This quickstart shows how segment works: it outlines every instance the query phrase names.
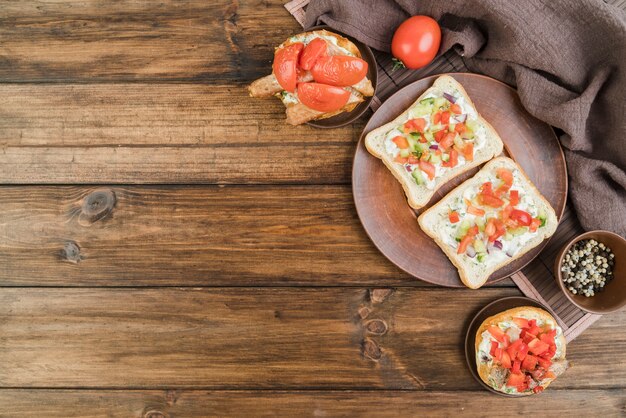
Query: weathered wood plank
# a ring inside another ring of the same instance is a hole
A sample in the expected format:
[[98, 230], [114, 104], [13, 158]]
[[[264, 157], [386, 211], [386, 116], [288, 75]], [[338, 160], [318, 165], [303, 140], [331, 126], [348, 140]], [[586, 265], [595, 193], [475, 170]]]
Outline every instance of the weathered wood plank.
[[228, 0], [206, 1], [199, 0], [147, 2], [128, 0], [114, 2], [95, 0], [76, 2], [42, 2], [31, 0], [16, 2], [0, 1], [0, 80], [7, 82], [90, 82], [133, 80], [165, 82], [185, 80], [207, 82], [230, 80], [237, 82], [250, 81], [269, 72], [274, 48], [292, 34], [302, 30], [284, 8], [282, 1], [244, 0]]
[[107, 85], [23, 85], [0, 84], [0, 95], [3, 99], [0, 109], [0, 182], [7, 183], [311, 183], [349, 183], [354, 146], [361, 132], [362, 122], [347, 127], [331, 130], [315, 129], [309, 126], [289, 127], [284, 121], [284, 108], [278, 99], [251, 99], [244, 87], [192, 85], [145, 85], [139, 84]]
[[[398, 289], [390, 295], [371, 294], [365, 289], [343, 288], [328, 289], [252, 288], [204, 289], [5, 289], [0, 290], [0, 386], [6, 388], [181, 388], [234, 389], [239, 388], [296, 389], [347, 389], [476, 390], [480, 388], [467, 369], [463, 353], [464, 328], [474, 312], [491, 300], [519, 293], [514, 289], [451, 290], [443, 289]], [[624, 388], [626, 384], [626, 333], [623, 327], [626, 311], [603, 318], [568, 347], [568, 355], [574, 366], [552, 386], [558, 389]]]
[[[284, 391], [208, 391], [190, 390], [136, 391], [86, 390], [82, 391], [60, 390], [0, 390], [0, 402], [3, 406], [0, 416], [38, 416], [66, 418], [113, 417], [137, 418], [156, 417], [207, 417], [253, 416], [258, 417], [297, 416], [334, 417], [338, 416], [363, 417], [448, 417], [460, 414], [474, 414], [484, 416], [503, 416], [506, 412], [532, 416], [537, 414], [537, 398], [514, 399], [498, 397], [485, 391], [442, 392], [354, 391], [308, 391], [304, 392]], [[580, 390], [551, 390], [541, 395], [541, 417], [586, 416], [614, 417], [624, 415], [624, 393], [620, 391]]]
[[[189, 285], [263, 286], [284, 284], [318, 286], [355, 285], [418, 286], [423, 284], [397, 268], [379, 253], [363, 231], [356, 214], [349, 186], [281, 186], [174, 187], [168, 186], [102, 187], [30, 187], [4, 186], [0, 191], [0, 285], [9, 286], [29, 285], [90, 286]], [[513, 285], [507, 280], [502, 285]]]

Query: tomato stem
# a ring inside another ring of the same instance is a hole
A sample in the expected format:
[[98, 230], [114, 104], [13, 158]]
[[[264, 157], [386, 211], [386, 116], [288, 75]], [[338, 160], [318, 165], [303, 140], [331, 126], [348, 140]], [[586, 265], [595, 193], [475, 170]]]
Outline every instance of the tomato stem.
[[392, 70], [392, 72], [393, 72], [399, 69], [405, 69], [406, 67], [404, 63], [399, 59], [395, 58], [392, 58], [392, 62], [394, 63]]

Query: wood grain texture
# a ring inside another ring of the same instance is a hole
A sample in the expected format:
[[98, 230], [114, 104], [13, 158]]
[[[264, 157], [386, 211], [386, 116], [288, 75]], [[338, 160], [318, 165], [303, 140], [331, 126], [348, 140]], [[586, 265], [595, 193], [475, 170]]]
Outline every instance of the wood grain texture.
[[[520, 294], [514, 289], [451, 290], [447, 289], [402, 289], [374, 298], [371, 289], [218, 288], [214, 289], [5, 289], [0, 290], [0, 364], [0, 386], [4, 388], [128, 388], [295, 389], [300, 388], [339, 389], [477, 390], [479, 386], [467, 369], [463, 352], [466, 319], [488, 302], [500, 297]], [[575, 365], [550, 388], [624, 388], [626, 384], [626, 354], [622, 349], [626, 341], [622, 326], [626, 311], [603, 318], [568, 347], [568, 357]], [[606, 335], [611, 335], [612, 344], [606, 344], [598, 351], [598, 341], [606, 341]], [[363, 318], [362, 307], [370, 310]]]
[[[130, 418], [191, 417], [220, 417], [243, 416], [268, 417], [284, 416], [321, 417], [447, 417], [472, 413], [484, 416], [503, 416], [503, 411], [515, 412], [521, 415], [537, 415], [537, 398], [514, 399], [498, 397], [482, 391], [445, 392], [351, 391], [265, 391], [261, 392], [245, 391], [158, 390], [138, 391], [85, 390], [81, 391], [61, 390], [0, 390], [0, 403], [4, 405], [0, 417], [29, 416], [34, 415], [52, 418], [72, 418], [119, 417]], [[551, 390], [541, 395], [541, 417], [584, 416], [616, 417], [626, 413], [624, 394], [618, 391], [582, 390]]]
[[343, 183], [349, 182], [352, 159], [362, 122], [332, 130], [317, 129], [306, 126], [292, 127], [285, 123], [284, 106], [276, 99], [255, 99], [248, 97], [246, 88], [229, 86], [132, 84], [118, 85], [24, 85], [0, 84], [0, 96], [4, 97], [0, 111], [0, 182], [7, 183]]
[[126, 0], [115, 2], [92, 0], [77, 2], [41, 2], [34, 0], [16, 2], [0, 1], [0, 38], [3, 42], [0, 51], [0, 80], [11, 82], [64, 82], [153, 81], [187, 81], [210, 82], [229, 80], [239, 83], [250, 81], [270, 72], [274, 48], [292, 34], [303, 31], [284, 8], [282, 1], [244, 0], [226, 0], [206, 1], [200, 0], [145, 2]]

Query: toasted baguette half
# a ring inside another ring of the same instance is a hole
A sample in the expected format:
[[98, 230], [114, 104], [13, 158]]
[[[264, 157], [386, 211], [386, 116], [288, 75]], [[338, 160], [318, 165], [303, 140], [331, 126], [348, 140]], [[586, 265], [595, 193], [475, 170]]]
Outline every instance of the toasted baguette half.
[[[461, 281], [468, 287], [474, 289], [481, 287], [493, 272], [519, 258], [542, 242], [553, 235], [558, 225], [558, 220], [554, 210], [549, 203], [536, 188], [521, 168], [512, 159], [505, 157], [499, 157], [489, 162], [473, 177], [467, 180], [454, 189], [437, 203], [423, 213], [418, 218], [418, 222], [422, 230], [433, 239], [441, 248], [458, 270]], [[446, 243], [445, 230], [442, 225], [448, 218], [450, 205], [459, 197], [463, 198], [465, 191], [470, 188], [477, 191], [484, 182], [497, 180], [496, 171], [500, 167], [507, 168], [513, 172], [514, 176], [513, 189], [517, 189], [527, 194], [539, 212], [545, 214], [545, 225], [539, 228], [525, 244], [516, 250], [514, 256], [506, 257], [503, 261], [496, 263], [476, 263], [474, 259], [464, 254], [457, 254], [457, 249]]]
[[[296, 92], [290, 93], [284, 92], [273, 73], [254, 81], [247, 87], [251, 97], [263, 98], [275, 96], [282, 100], [286, 108], [287, 123], [297, 125], [310, 121], [328, 118], [344, 112], [350, 112], [367, 97], [374, 95], [374, 89], [370, 80], [366, 77], [354, 85], [345, 88], [351, 92], [351, 96], [345, 106], [335, 112], [322, 112], [311, 109], [299, 102]], [[347, 55], [362, 58], [361, 54], [357, 46], [347, 38], [326, 30], [315, 30], [294, 35], [278, 46], [277, 50], [298, 42], [307, 43], [307, 39], [320, 38], [325, 40], [328, 48], [326, 52], [330, 55]], [[299, 75], [298, 82], [308, 82], [313, 81], [313, 76], [309, 70]]]
[[[528, 306], [524, 306], [507, 310], [496, 315], [487, 318], [481, 325], [477, 331], [475, 337], [475, 347], [477, 371], [481, 379], [488, 385], [498, 391], [505, 392], [504, 385], [508, 377], [509, 371], [499, 366], [493, 364], [493, 361], [485, 360], [491, 356], [487, 353], [481, 353], [479, 348], [483, 337], [483, 333], [491, 326], [497, 326], [502, 323], [507, 322], [511, 322], [514, 317], [531, 320], [536, 319], [538, 324], [544, 324], [542, 328], [546, 326], [552, 329], [557, 329], [557, 333], [555, 341], [559, 349], [551, 361], [553, 363], [550, 370], [556, 377], [542, 379], [539, 383], [544, 389], [568, 368], [569, 364], [566, 359], [566, 341], [561, 328], [558, 325], [555, 319], [549, 313], [542, 309]], [[533, 394], [532, 388], [523, 392], [511, 391], [507, 391], [506, 393], [517, 396], [527, 396]]]
[[[392, 121], [368, 133], [365, 138], [365, 146], [370, 153], [382, 161], [401, 184], [407, 197], [408, 203], [411, 207], [418, 209], [424, 206], [430, 201], [436, 190], [451, 179], [489, 160], [502, 152], [503, 144], [495, 129], [477, 112], [473, 103], [464, 88], [453, 77], [445, 75], [436, 79], [432, 86], [427, 90], [404, 112]], [[393, 157], [385, 150], [385, 139], [389, 131], [403, 124], [411, 118], [410, 112], [423, 99], [432, 93], [440, 97], [444, 92], [462, 97], [465, 101], [474, 111], [478, 117], [478, 124], [484, 128], [486, 144], [475, 152], [473, 161], [464, 164], [447, 170], [440, 176], [435, 178], [435, 183], [432, 190], [425, 185], [418, 185], [404, 166], [393, 161]]]

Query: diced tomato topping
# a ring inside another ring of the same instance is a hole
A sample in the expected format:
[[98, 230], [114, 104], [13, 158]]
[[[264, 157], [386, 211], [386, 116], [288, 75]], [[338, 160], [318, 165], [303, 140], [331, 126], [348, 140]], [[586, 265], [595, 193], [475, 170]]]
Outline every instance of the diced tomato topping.
[[474, 237], [479, 233], [479, 229], [477, 225], [475, 225], [468, 229], [468, 235], [472, 235], [470, 236]]
[[525, 375], [521, 373], [511, 373], [507, 381], [506, 386], [513, 387], [517, 387], [524, 384], [525, 380]]
[[444, 111], [442, 112], [441, 113], [441, 123], [444, 124], [449, 124], [450, 118], [450, 112]]
[[556, 375], [550, 371], [549, 371], [545, 373], [544, 378], [549, 378], [553, 379], [556, 378]]
[[435, 171], [435, 167], [433, 164], [426, 161], [421, 161], [420, 159], [419, 164], [419, 168], [427, 175], [430, 180], [434, 179], [436, 170]]
[[449, 108], [452, 113], [458, 114], [462, 114], [462, 109], [459, 104], [454, 103], [450, 105], [450, 108]]
[[401, 149], [405, 149], [409, 148], [409, 143], [407, 139], [405, 137], [401, 136], [397, 136], [392, 139], [392, 141]]
[[529, 322], [528, 320], [524, 318], [514, 317], [512, 320], [520, 329], [525, 328], [526, 328], [529, 326]]
[[456, 133], [451, 133], [449, 132], [443, 137], [439, 143], [439, 145], [443, 148], [447, 150], [449, 148], [454, 144], [454, 139], [456, 135]]
[[521, 368], [530, 371], [534, 370], [537, 364], [537, 357], [529, 354], [530, 355], [526, 355], [525, 359], [523, 360], [521, 364]]
[[434, 113], [432, 117], [433, 119], [433, 124], [439, 124], [441, 121], [441, 111]]
[[555, 344], [554, 337], [546, 333], [543, 333], [539, 335], [539, 339], [549, 345], [553, 345]]
[[552, 363], [550, 360], [542, 358], [543, 357], [537, 357], [537, 359], [539, 366], [543, 368], [544, 370], [548, 370], [552, 364]]
[[503, 350], [502, 352], [501, 361], [500, 359], [501, 365], [505, 368], [510, 369], [512, 366], [511, 358], [510, 357], [506, 350]]
[[541, 331], [541, 329], [539, 326], [535, 325], [531, 325], [530, 327], [526, 329], [527, 333], [537, 337]]
[[512, 360], [514, 360], [517, 356], [517, 354], [522, 343], [523, 343], [521, 339], [518, 339], [513, 342], [507, 347], [507, 351], [509, 354]]
[[439, 143], [443, 138], [446, 133], [446, 130], [441, 130], [435, 133], [434, 132], [434, 137], [435, 141]]
[[466, 199], [465, 204], [466, 202], [467, 208], [467, 212], [473, 215], [477, 216], [481, 216], [485, 215], [485, 211], [484, 210], [473, 206], [470, 201]]
[[491, 341], [490, 354], [492, 356], [496, 355], [495, 354], [495, 351], [498, 347], [498, 342], [496, 341]]
[[426, 120], [422, 118], [415, 118], [417, 119], [412, 119], [408, 121], [404, 124], [404, 132], [408, 133], [413, 132], [420, 132], [420, 133], [424, 132], [424, 129], [426, 125]]
[[516, 374], [520, 373], [521, 361], [519, 360], [514, 360], [512, 364], [511, 373], [515, 373]]
[[[535, 339], [535, 336], [527, 332], [525, 331], [527, 330], [522, 330], [522, 333], [520, 333], [520, 336], [525, 343], [527, 344], [531, 341]], [[523, 336], [522, 334], [523, 332]]]
[[502, 343], [504, 343], [504, 339], [505, 333], [498, 326], [492, 325], [487, 328], [488, 332], [498, 341]]
[[504, 205], [504, 201], [497, 197], [493, 195], [491, 195], [479, 194], [478, 197], [479, 201], [482, 205], [491, 207], [496, 208], [502, 207]]
[[493, 243], [493, 242], [506, 233], [506, 229], [503, 224], [500, 220], [493, 218], [493, 223], [495, 226], [495, 233], [492, 234], [488, 236], [488, 240]]
[[474, 144], [470, 142], [466, 143], [461, 151], [464, 157], [467, 161], [473, 161], [473, 152]]
[[452, 148], [449, 153], [449, 160], [446, 162], [442, 162], [442, 166], [447, 167], [455, 167], [458, 163], [458, 153], [456, 149]]
[[541, 224], [541, 220], [537, 218], [533, 218], [529, 227], [529, 231], [532, 232], [536, 232], [538, 228]]
[[488, 237], [494, 235], [496, 232], [496, 228], [495, 223], [493, 218], [490, 218], [487, 223], [485, 229], [485, 233]]
[[304, 43], [298, 42], [278, 49], [275, 53], [274, 61], [272, 66], [273, 72], [280, 86], [287, 91], [292, 92], [296, 91], [297, 81], [297, 66], [300, 55], [304, 47]]
[[457, 123], [454, 128], [454, 131], [460, 135], [461, 135], [468, 130], [465, 124], [463, 123]]
[[494, 357], [497, 361], [501, 361], [502, 357], [503, 349], [498, 347], [494, 351]]
[[411, 154], [408, 158], [408, 163], [414, 165], [415, 165], [419, 164], [420, 159], [416, 156]]
[[517, 190], [511, 190], [509, 196], [510, 205], [513, 206], [515, 206], [519, 204], [519, 191]]
[[527, 355], [528, 351], [528, 345], [525, 343], [523, 343], [519, 348], [519, 350], [517, 354], [517, 359], [520, 359], [518, 360], [523, 361]]
[[463, 237], [461, 241], [457, 250], [457, 254], [464, 254], [469, 246], [473, 241], [474, 238], [468, 234], [464, 237]]
[[402, 164], [406, 164], [408, 161], [408, 157], [402, 157], [401, 155], [397, 155], [394, 160], [396, 162]]
[[527, 212], [520, 210], [516, 209], [512, 209], [510, 216], [510, 220], [511, 219], [515, 221], [521, 226], [530, 226], [532, 219], [531, 215]]
[[541, 385], [534, 387], [533, 389], [533, 393], [537, 394], [538, 393], [542, 392], [544, 390], [543, 386], [539, 386]]
[[449, 214], [449, 219], [452, 224], [459, 222], [460, 218], [458, 212], [454, 211], [451, 211]]
[[506, 221], [508, 220], [513, 209], [513, 208], [511, 205], [507, 205], [500, 213], [500, 217], [502, 221]]
[[547, 351], [550, 348], [549, 345], [535, 338], [536, 339], [534, 339], [528, 343], [529, 348], [529, 352], [536, 355], [540, 355]]
[[309, 44], [305, 46], [299, 58], [299, 66], [304, 70], [310, 70], [318, 59], [326, 54], [327, 44], [325, 40], [321, 38], [314, 38]]
[[506, 184], [510, 186], [513, 182], [513, 176], [512, 172], [508, 169], [502, 167], [497, 169], [496, 173], [498, 178], [500, 179]]

